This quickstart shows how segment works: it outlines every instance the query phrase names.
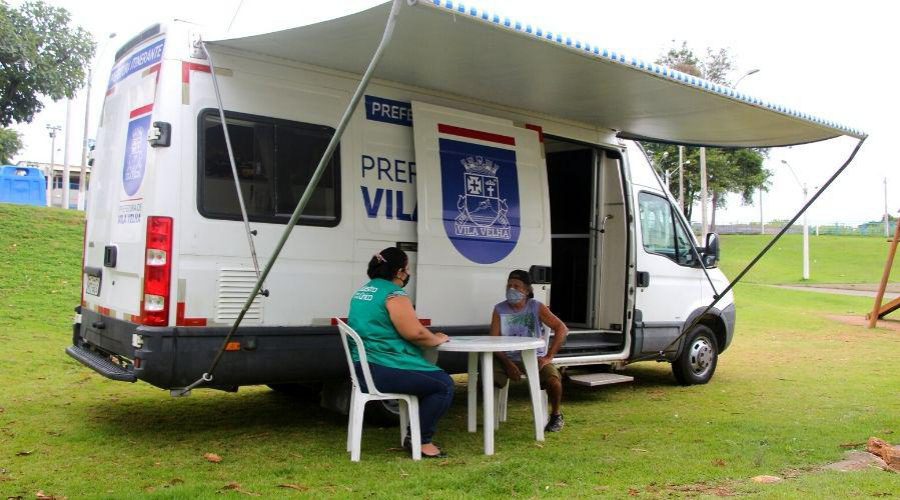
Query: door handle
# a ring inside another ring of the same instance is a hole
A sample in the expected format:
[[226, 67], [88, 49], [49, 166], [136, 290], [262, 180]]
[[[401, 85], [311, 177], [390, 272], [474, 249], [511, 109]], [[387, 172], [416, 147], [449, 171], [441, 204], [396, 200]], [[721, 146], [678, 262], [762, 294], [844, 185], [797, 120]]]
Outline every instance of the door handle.
[[637, 287], [641, 288], [645, 288], [649, 286], [650, 282], [650, 276], [649, 272], [643, 271], [636, 271], [636, 277]]

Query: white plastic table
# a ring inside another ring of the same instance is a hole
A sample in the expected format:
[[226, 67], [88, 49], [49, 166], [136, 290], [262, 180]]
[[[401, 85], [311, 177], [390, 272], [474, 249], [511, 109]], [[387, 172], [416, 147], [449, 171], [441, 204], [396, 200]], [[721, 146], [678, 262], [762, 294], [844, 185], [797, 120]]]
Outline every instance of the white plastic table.
[[484, 408], [483, 413], [484, 443], [485, 455], [494, 455], [494, 409], [493, 352], [521, 351], [530, 391], [534, 417], [536, 441], [544, 441], [544, 424], [538, 373], [536, 350], [544, 346], [544, 340], [535, 338], [497, 336], [456, 336], [436, 348], [440, 351], [455, 352], [468, 352], [468, 432], [476, 432], [478, 364], [479, 353], [482, 361], [482, 381]]

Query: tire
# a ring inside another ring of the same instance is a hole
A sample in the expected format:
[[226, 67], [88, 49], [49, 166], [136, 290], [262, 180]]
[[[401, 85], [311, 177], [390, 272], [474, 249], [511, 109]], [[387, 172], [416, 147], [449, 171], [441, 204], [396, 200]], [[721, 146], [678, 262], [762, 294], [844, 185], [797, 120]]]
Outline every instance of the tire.
[[697, 325], [687, 336], [681, 352], [678, 357], [672, 363], [673, 375], [680, 385], [687, 386], [691, 385], [706, 384], [712, 377], [716, 369], [719, 350], [715, 336], [709, 328], [703, 325]]
[[373, 425], [381, 427], [394, 427], [399, 426], [400, 419], [399, 416], [399, 404], [397, 400], [386, 400], [384, 401], [371, 401], [366, 406], [365, 417], [365, 421]]

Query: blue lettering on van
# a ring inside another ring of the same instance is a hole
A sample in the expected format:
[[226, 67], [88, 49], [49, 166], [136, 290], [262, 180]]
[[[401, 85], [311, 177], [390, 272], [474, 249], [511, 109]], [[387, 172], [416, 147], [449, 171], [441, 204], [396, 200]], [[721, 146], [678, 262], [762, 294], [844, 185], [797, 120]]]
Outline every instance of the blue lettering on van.
[[[417, 207], [414, 199], [410, 204], [409, 193], [399, 188], [395, 189], [390, 188], [361, 185], [360, 190], [365, 211], [368, 218], [373, 218], [383, 217], [390, 220], [395, 220], [413, 222], [417, 220]], [[387, 183], [388, 182], [403, 185], [415, 183], [415, 175], [416, 163], [411, 161], [361, 155], [361, 177], [365, 183], [367, 179], [373, 182]]]
[[509, 255], [516, 246], [520, 233], [520, 213], [516, 153], [512, 150], [441, 138], [439, 142], [441, 171], [443, 220], [445, 230], [454, 247], [469, 260], [482, 264], [496, 263]]
[[412, 127], [412, 108], [410, 103], [393, 100], [369, 95], [365, 95], [365, 100], [366, 116], [368, 120], [388, 123]]
[[162, 60], [165, 38], [155, 43], [154, 43], [134, 54], [114, 67], [111, 71], [108, 88], [110, 88], [119, 82], [135, 72], [155, 64]]
[[137, 193], [141, 185], [145, 171], [147, 152], [147, 141], [148, 131], [151, 121], [151, 115], [148, 115], [132, 120], [129, 124], [127, 131], [122, 179], [123, 179], [123, 188], [128, 196], [132, 196]]

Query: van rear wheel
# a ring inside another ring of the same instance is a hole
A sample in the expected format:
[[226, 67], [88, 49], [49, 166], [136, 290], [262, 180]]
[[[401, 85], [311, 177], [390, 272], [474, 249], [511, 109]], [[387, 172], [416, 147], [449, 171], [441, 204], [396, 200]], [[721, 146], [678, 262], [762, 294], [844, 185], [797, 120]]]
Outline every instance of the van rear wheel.
[[717, 367], [718, 347], [715, 336], [709, 328], [703, 325], [697, 325], [687, 336], [680, 355], [672, 363], [672, 372], [679, 384], [686, 386], [707, 383], [712, 377]]

